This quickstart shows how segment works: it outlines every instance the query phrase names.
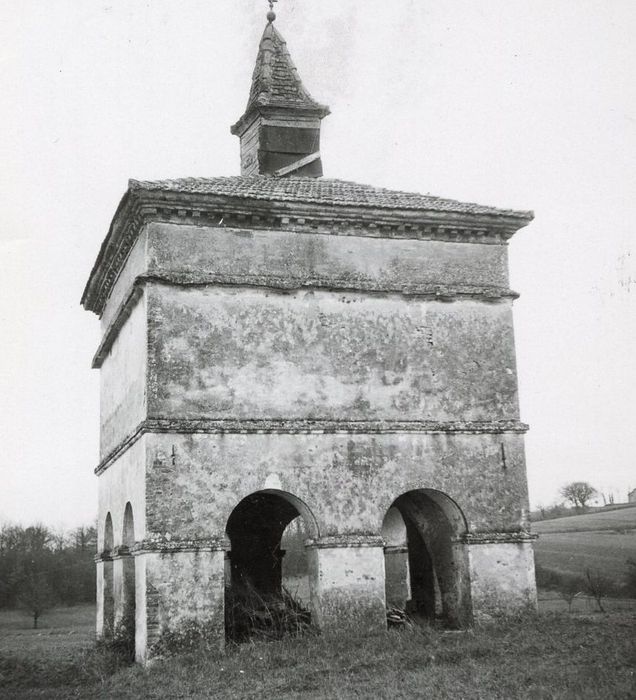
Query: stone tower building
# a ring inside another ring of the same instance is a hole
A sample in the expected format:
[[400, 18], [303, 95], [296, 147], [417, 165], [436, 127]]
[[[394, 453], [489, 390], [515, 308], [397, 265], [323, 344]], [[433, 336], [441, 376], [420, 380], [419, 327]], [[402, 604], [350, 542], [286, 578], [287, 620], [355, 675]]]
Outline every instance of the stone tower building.
[[242, 176], [129, 183], [85, 288], [82, 304], [100, 316], [104, 335], [93, 361], [101, 376], [101, 461], [96, 470], [99, 477], [98, 635], [110, 635], [118, 624], [134, 625], [138, 661], [148, 659], [162, 635], [195, 623], [223, 642], [225, 593], [249, 585], [264, 596], [279, 593], [285, 564], [280, 537], [292, 520], [303, 519], [311, 622], [322, 629], [349, 619], [366, 631], [385, 627], [387, 604], [463, 627], [482, 613], [524, 610], [536, 604], [532, 543], [529, 534], [523, 436], [527, 428], [519, 419], [512, 312], [515, 293], [508, 288], [507, 242], [514, 233], [532, 220], [532, 214], [321, 178], [320, 122], [330, 111], [309, 96], [270, 17], [261, 42], [246, 112], [231, 130], [240, 138]]

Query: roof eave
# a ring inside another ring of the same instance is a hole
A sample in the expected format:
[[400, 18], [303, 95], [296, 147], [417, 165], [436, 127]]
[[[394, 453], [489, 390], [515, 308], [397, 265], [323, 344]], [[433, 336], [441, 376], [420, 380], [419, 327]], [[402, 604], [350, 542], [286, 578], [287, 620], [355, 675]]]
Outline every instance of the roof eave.
[[107, 234], [103, 241], [82, 294], [80, 303], [86, 310], [91, 311], [101, 316], [102, 310], [98, 302], [99, 290], [103, 282], [105, 264], [110, 258], [109, 254], [115, 247], [122, 234], [122, 223], [125, 223], [137, 197], [131, 185], [133, 181], [129, 181], [129, 187], [121, 199], [113, 217]]
[[[146, 187], [143, 182], [130, 180], [128, 189], [120, 201], [83, 292], [80, 305], [101, 317], [104, 306], [103, 288], [111, 276], [116, 279], [125, 261], [126, 255], [121, 259], [120, 248], [126, 248], [123, 239], [130, 236], [130, 225], [138, 232], [145, 221], [162, 219], [158, 205], [162, 203], [177, 206], [187, 200], [193, 206], [214, 204], [229, 211], [245, 211], [246, 205], [258, 214], [277, 213], [284, 215], [311, 216], [328, 219], [336, 209], [341, 216], [373, 223], [379, 214], [381, 220], [399, 219], [408, 224], [426, 220], [433, 222], [450, 222], [459, 227], [466, 225], [495, 227], [503, 238], [507, 239], [534, 220], [534, 213], [530, 211], [496, 210], [487, 213], [477, 212], [456, 212], [445, 210], [403, 208], [370, 204], [330, 203], [331, 215], [326, 211], [324, 205], [319, 202], [286, 200], [281, 198], [245, 197], [218, 194], [169, 191]], [[139, 225], [134, 224], [137, 218]]]
[[269, 118], [279, 116], [288, 118], [292, 116], [299, 118], [305, 118], [322, 119], [331, 113], [330, 107], [315, 102], [315, 105], [291, 106], [287, 105], [267, 104], [260, 105], [256, 104], [249, 106], [246, 111], [235, 124], [230, 127], [230, 131], [234, 135], [241, 137], [245, 132], [258, 117]]

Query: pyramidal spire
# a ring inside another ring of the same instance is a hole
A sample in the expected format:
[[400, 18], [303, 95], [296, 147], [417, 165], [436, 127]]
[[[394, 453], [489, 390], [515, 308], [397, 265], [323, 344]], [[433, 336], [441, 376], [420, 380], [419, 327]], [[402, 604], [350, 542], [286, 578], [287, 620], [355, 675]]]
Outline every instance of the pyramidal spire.
[[285, 41], [274, 25], [275, 13], [270, 10], [267, 24], [260, 42], [247, 106], [244, 114], [231, 129], [232, 134], [239, 136], [241, 144], [241, 174], [245, 176], [258, 174], [282, 177], [288, 175], [318, 177], [322, 175], [322, 166], [320, 158], [320, 122], [329, 112], [329, 108], [315, 101], [303, 84], [292, 60]]

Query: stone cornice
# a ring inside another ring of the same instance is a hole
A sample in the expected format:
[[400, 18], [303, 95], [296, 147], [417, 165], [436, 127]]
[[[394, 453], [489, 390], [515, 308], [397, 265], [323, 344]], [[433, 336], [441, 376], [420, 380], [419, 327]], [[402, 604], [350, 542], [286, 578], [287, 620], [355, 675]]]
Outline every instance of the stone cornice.
[[174, 553], [230, 551], [230, 541], [226, 538], [171, 539], [159, 536], [152, 537], [136, 542], [130, 547], [124, 545], [115, 547], [111, 550], [105, 550], [95, 556], [96, 563], [103, 562], [109, 562], [146, 553]]
[[[96, 562], [107, 562], [148, 553], [168, 553], [231, 552], [231, 544], [228, 538], [223, 537], [183, 539], [175, 539], [162, 536], [151, 536], [129, 546], [120, 546], [98, 553], [95, 557]], [[382, 547], [385, 553], [408, 553], [408, 546], [398, 545], [386, 545], [383, 538], [378, 535], [352, 533], [326, 536], [306, 539], [303, 544], [308, 548], [321, 549], [354, 548], [369, 548]], [[493, 544], [518, 544], [531, 543], [537, 539], [538, 535], [523, 531], [497, 532], [467, 533], [454, 540], [456, 544], [478, 545]]]
[[432, 421], [415, 421], [369, 420], [363, 421], [316, 419], [312, 420], [300, 419], [214, 419], [204, 418], [194, 419], [153, 417], [141, 422], [134, 431], [117, 445], [100, 463], [95, 470], [96, 475], [101, 474], [145, 433], [218, 434], [381, 434], [408, 433], [447, 434], [501, 434], [505, 433], [520, 434], [527, 432], [529, 426], [516, 420], [488, 421], [454, 421], [450, 422]]
[[514, 532], [492, 532], [468, 533], [457, 539], [456, 542], [464, 544], [474, 545], [495, 544], [520, 544], [532, 542], [538, 538], [538, 535], [530, 533], [526, 531], [518, 531]]
[[132, 552], [130, 546], [125, 545], [114, 546], [111, 550], [104, 550], [96, 554], [94, 558], [96, 562], [108, 562], [126, 558], [131, 556]]
[[197, 193], [136, 190], [129, 190], [121, 201], [85, 288], [81, 302], [85, 308], [100, 315], [113, 286], [143, 226], [152, 222], [174, 223], [221, 228], [225, 227], [258, 230], [290, 230], [300, 233], [338, 235], [395, 239], [436, 240], [467, 243], [504, 244], [520, 228], [528, 223], [527, 218], [510, 214], [463, 213], [446, 211], [429, 211], [345, 205], [322, 205], [318, 203], [265, 200]]
[[408, 545], [385, 545], [384, 550], [385, 554], [401, 554], [408, 553]]
[[116, 312], [114, 317], [103, 336], [99, 346], [93, 358], [91, 366], [93, 369], [100, 368], [109, 352], [119, 333], [126, 321], [130, 316], [134, 308], [141, 297], [143, 292], [143, 281], [135, 281], [127, 295]]
[[135, 556], [146, 553], [172, 553], [207, 552], [230, 551], [230, 541], [226, 538], [206, 538], [184, 539], [175, 539], [157, 536], [152, 538], [152, 536], [136, 543], [131, 549], [131, 554]]
[[314, 539], [307, 539], [304, 544], [307, 548], [322, 549], [345, 548], [357, 548], [384, 547], [384, 541], [381, 536], [362, 534], [343, 534], [341, 535], [326, 536]]

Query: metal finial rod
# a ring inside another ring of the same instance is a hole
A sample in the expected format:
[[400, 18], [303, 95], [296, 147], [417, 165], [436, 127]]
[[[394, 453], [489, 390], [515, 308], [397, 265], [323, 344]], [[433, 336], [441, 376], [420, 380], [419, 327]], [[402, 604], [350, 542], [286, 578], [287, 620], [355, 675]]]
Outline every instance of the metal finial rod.
[[270, 23], [271, 23], [276, 19], [276, 15], [274, 11], [273, 12], [274, 3], [278, 1], [279, 0], [268, 0], [270, 9], [268, 13], [267, 14], [267, 18]]

